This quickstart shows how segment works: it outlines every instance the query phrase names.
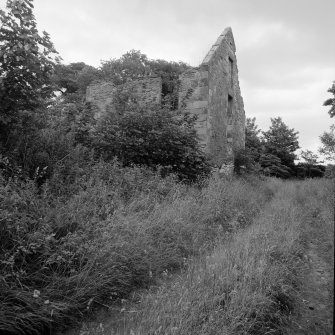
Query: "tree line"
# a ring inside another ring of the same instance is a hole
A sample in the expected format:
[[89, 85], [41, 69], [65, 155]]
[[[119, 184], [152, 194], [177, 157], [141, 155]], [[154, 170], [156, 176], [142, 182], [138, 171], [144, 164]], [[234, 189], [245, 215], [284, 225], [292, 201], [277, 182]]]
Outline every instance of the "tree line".
[[[297, 151], [300, 148], [298, 138], [298, 132], [286, 125], [281, 117], [271, 118], [271, 124], [269, 130], [265, 131], [261, 131], [256, 124], [256, 118], [246, 118], [246, 138], [245, 149], [238, 154], [236, 162], [236, 167], [238, 174], [244, 171], [278, 177], [286, 179], [291, 178], [322, 177], [325, 174], [327, 166], [323, 164], [319, 155], [309, 150], [302, 150], [298, 156]], [[332, 125], [329, 132], [325, 132], [320, 136], [321, 146], [318, 152], [330, 161], [335, 161], [335, 140], [334, 125]], [[300, 158], [300, 161], [296, 161]]]

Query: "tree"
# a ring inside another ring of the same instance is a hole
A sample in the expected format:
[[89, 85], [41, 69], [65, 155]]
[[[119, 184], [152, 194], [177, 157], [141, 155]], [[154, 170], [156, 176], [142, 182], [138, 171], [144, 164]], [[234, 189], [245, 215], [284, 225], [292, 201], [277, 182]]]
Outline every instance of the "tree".
[[2, 23], [0, 30], [0, 140], [4, 146], [9, 143], [8, 138], [13, 130], [24, 129], [27, 123], [35, 110], [43, 105], [53, 94], [53, 90], [50, 77], [53, 72], [55, 64], [59, 59], [48, 34], [45, 31], [41, 36], [37, 29], [35, 19], [33, 13], [33, 0], [7, 0], [7, 11], [0, 10], [0, 19]]
[[335, 162], [335, 124], [331, 125], [330, 130], [329, 132], [324, 132], [320, 137], [321, 142], [323, 147], [319, 148], [319, 152], [326, 157], [326, 159], [330, 160], [334, 162]]
[[335, 116], [335, 81], [334, 81], [331, 88], [330, 87], [327, 91], [333, 94], [333, 98], [330, 98], [326, 100], [323, 104], [325, 106], [331, 106], [330, 110], [328, 112], [331, 118]]
[[245, 146], [250, 152], [254, 154], [256, 160], [257, 159], [257, 157], [258, 159], [263, 147], [262, 142], [260, 136], [261, 131], [256, 124], [256, 119], [255, 117], [253, 118], [248, 118], [246, 119], [245, 138]]
[[294, 169], [294, 161], [296, 158], [295, 151], [299, 148], [298, 137], [298, 132], [293, 129], [291, 129], [284, 123], [280, 117], [275, 118], [271, 118], [271, 125], [269, 131], [263, 132], [264, 146], [265, 153], [273, 155], [279, 158], [282, 165], [287, 167], [292, 170]]
[[116, 85], [123, 84], [127, 81], [137, 79], [150, 74], [149, 60], [146, 55], [137, 50], [131, 50], [118, 59], [112, 59], [108, 61], [103, 61], [101, 67], [102, 74], [104, 79], [111, 81]]
[[306, 163], [310, 165], [314, 165], [318, 163], [319, 158], [317, 154], [315, 154], [310, 150], [302, 150], [300, 154], [301, 157], [305, 162]]
[[[319, 149], [320, 153], [325, 156], [325, 158], [333, 163], [335, 162], [335, 124], [330, 126], [330, 132], [324, 132], [320, 137], [322, 145]], [[335, 116], [335, 81], [333, 81], [332, 87], [328, 89], [328, 93], [329, 92], [333, 94], [333, 98], [328, 99], [322, 104], [325, 106], [332, 106], [328, 112], [331, 118]], [[326, 169], [325, 176], [334, 177], [335, 173], [335, 164], [329, 164]]]
[[260, 136], [261, 131], [256, 124], [256, 117], [252, 118], [246, 118], [245, 135], [245, 149], [238, 152], [235, 157], [234, 168], [236, 173], [239, 174], [243, 171], [250, 172], [259, 172], [260, 168], [259, 161], [263, 149], [263, 145]]
[[309, 150], [302, 150], [300, 154], [300, 157], [305, 161], [303, 162], [298, 164], [296, 168], [298, 177], [304, 177], [302, 178], [309, 177], [307, 178], [314, 177], [322, 177], [324, 173], [324, 166], [320, 165], [318, 161], [319, 161], [319, 159], [318, 155]]
[[266, 153], [262, 153], [259, 159], [260, 166], [261, 164], [261, 169], [262, 173], [268, 176], [273, 176], [283, 178], [287, 178], [291, 175], [291, 171], [289, 167], [286, 166], [281, 163], [281, 159], [277, 156], [272, 154]]

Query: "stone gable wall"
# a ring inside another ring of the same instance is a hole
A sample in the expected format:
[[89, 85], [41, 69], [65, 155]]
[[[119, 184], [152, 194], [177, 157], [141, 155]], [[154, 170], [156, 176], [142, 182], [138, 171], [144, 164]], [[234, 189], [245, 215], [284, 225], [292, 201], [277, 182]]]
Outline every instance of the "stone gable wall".
[[207, 144], [209, 136], [208, 111], [208, 72], [206, 69], [194, 68], [185, 72], [180, 76], [179, 99], [179, 107], [183, 109], [186, 112], [197, 115], [197, 119], [195, 126], [201, 147], [206, 151], [207, 149]]
[[239, 87], [237, 63], [235, 53], [235, 45], [231, 29], [227, 28], [220, 36], [206, 56], [199, 68], [192, 69], [181, 75], [180, 80], [180, 88], [179, 107], [189, 112], [198, 116], [196, 128], [202, 147], [212, 158], [218, 167], [232, 163], [235, 155], [239, 150], [244, 148], [245, 138], [245, 117], [243, 101]]

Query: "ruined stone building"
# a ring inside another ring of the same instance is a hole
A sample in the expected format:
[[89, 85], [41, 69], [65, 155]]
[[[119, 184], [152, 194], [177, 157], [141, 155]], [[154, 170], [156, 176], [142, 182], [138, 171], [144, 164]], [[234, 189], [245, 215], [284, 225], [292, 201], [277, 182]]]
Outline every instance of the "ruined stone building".
[[[209, 154], [217, 167], [223, 169], [231, 169], [236, 153], [245, 146], [245, 115], [243, 101], [239, 86], [235, 44], [231, 28], [226, 28], [212, 47], [199, 67], [189, 69], [180, 76], [179, 99], [179, 109], [197, 115], [196, 129], [201, 147], [205, 152]], [[133, 88], [139, 98], [139, 103], [160, 102], [162, 89], [162, 82], [160, 77], [148, 77], [133, 82]], [[113, 84], [106, 82], [90, 85], [87, 90], [87, 100], [96, 105], [102, 113], [112, 101], [115, 88]]]
[[[162, 85], [162, 79], [156, 76], [154, 77], [147, 77], [135, 80], [128, 84], [128, 89], [132, 89], [133, 93], [137, 98], [137, 100], [140, 105], [144, 105], [148, 103], [160, 103], [161, 99]], [[109, 82], [98, 82], [93, 84], [92, 84], [87, 88], [86, 95], [86, 101], [90, 102], [98, 107], [99, 113], [96, 117], [100, 116], [106, 111], [107, 107], [111, 105], [113, 101], [113, 97], [116, 92], [116, 87], [113, 83]]]

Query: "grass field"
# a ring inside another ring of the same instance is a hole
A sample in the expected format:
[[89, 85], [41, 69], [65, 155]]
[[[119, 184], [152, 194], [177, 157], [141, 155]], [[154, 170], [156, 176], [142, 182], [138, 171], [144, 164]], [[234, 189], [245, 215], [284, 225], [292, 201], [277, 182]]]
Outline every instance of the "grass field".
[[172, 178], [162, 179], [157, 174], [138, 168], [124, 169], [102, 163], [85, 176], [81, 177], [66, 194], [59, 193], [59, 185], [50, 183], [42, 191], [29, 184], [2, 181], [0, 192], [2, 199], [1, 261], [0, 312], [0, 331], [7, 334], [40, 334], [74, 326], [76, 322], [89, 319], [93, 312], [99, 311], [95, 321], [82, 323], [71, 333], [84, 334], [230, 334], [281, 334], [288, 327], [297, 307], [301, 282], [300, 271], [303, 267], [308, 235], [317, 236], [324, 249], [323, 256], [328, 262], [333, 242], [329, 238], [332, 227], [333, 184], [328, 180], [282, 181], [275, 179], [222, 179], [215, 177], [200, 186], [189, 186], [178, 183]]
[[57, 176], [42, 188], [38, 189], [33, 183], [1, 180], [0, 188], [1, 248], [0, 255], [2, 284], [0, 288], [0, 330], [9, 334], [42, 333], [51, 329], [71, 325], [91, 311], [107, 303], [116, 304], [125, 299], [135, 290], [152, 286], [162, 274], [184, 268], [186, 260], [213, 248], [215, 239], [230, 230], [249, 225], [262, 206], [272, 195], [273, 191], [257, 180], [224, 180], [213, 178], [202, 185], [190, 186], [177, 183], [173, 177], [163, 179], [157, 174], [141, 168], [122, 168], [116, 164], [99, 163], [79, 176], [71, 176], [71, 182], [62, 184]]
[[[216, 247], [208, 254], [203, 254], [191, 261], [187, 269], [156, 287], [136, 297], [137, 303], [125, 301], [120, 311], [101, 315], [98, 321], [81, 325], [81, 334], [243, 334], [331, 334], [332, 306], [332, 288], [325, 292], [329, 299], [324, 299], [329, 309], [320, 313], [319, 327], [310, 328], [304, 319], [298, 331], [294, 325], [304, 311], [302, 305], [304, 294], [304, 278], [306, 274], [306, 263], [309, 241], [314, 241], [318, 246], [319, 253], [329, 265], [330, 274], [333, 261], [333, 200], [334, 188], [329, 180], [290, 181], [268, 180], [267, 185], [275, 192], [271, 201], [266, 204], [251, 225], [230, 233], [226, 238], [218, 239]], [[329, 278], [330, 284], [334, 278]]]

